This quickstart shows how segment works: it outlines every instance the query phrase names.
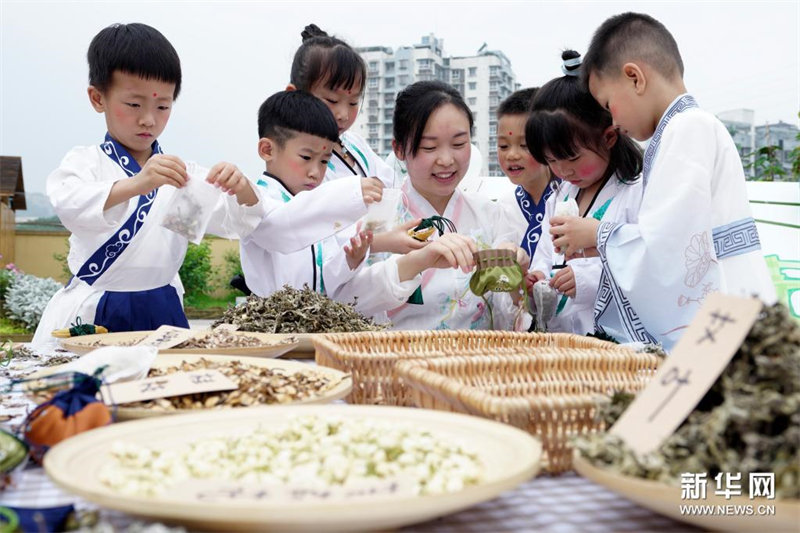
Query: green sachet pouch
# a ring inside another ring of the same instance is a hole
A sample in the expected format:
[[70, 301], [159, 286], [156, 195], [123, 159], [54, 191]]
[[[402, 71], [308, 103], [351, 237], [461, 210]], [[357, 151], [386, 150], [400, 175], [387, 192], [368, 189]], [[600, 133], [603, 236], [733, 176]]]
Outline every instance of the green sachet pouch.
[[489, 292], [521, 292], [525, 305], [524, 309], [527, 309], [527, 296], [524, 281], [525, 273], [516, 260], [516, 254], [513, 250], [497, 249], [481, 250], [473, 254], [477, 267], [470, 280], [469, 286], [472, 293], [483, 298], [490, 315], [490, 327], [493, 328], [493, 319], [491, 306], [485, 295]]

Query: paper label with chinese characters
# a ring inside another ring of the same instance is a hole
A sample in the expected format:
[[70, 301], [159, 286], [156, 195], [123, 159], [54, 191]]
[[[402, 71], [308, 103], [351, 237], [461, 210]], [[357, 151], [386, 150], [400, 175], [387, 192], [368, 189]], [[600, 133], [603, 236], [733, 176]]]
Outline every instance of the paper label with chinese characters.
[[108, 404], [122, 404], [168, 397], [215, 391], [233, 390], [238, 388], [237, 384], [217, 370], [206, 369], [188, 372], [176, 372], [165, 376], [149, 378], [141, 380], [117, 383], [102, 386], [103, 400]]
[[633, 451], [639, 454], [645, 454], [658, 448], [683, 422], [718, 378], [740, 346], [756, 319], [762, 307], [761, 300], [735, 297], [712, 292], [706, 299], [703, 305], [683, 335], [646, 388], [640, 393], [611, 429], [610, 433], [622, 438]]
[[184, 342], [198, 332], [185, 328], [181, 328], [173, 326], [163, 325], [136, 344], [139, 346], [152, 346], [161, 349], [168, 349]]

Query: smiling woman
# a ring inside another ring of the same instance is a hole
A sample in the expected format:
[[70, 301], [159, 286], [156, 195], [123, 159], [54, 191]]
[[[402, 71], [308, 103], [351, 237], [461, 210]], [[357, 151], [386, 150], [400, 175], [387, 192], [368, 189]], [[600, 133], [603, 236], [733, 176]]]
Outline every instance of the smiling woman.
[[515, 224], [510, 223], [503, 207], [479, 194], [465, 193], [456, 188], [469, 168], [472, 114], [457, 90], [441, 81], [425, 81], [412, 84], [398, 94], [394, 114], [394, 150], [397, 158], [406, 161], [408, 177], [403, 186], [405, 210], [398, 220], [399, 224], [441, 217], [449, 221], [458, 233], [434, 234], [424, 247], [401, 256], [396, 255], [363, 268], [334, 295], [338, 300], [350, 301], [356, 297], [356, 308], [364, 314], [375, 315], [378, 320], [390, 319], [394, 329], [491, 329], [492, 320], [488, 305], [490, 301], [496, 313], [494, 323], [496, 329], [513, 329], [516, 310], [508, 294], [492, 294], [485, 300], [471, 292], [469, 283], [475, 264], [474, 254], [481, 249], [502, 248], [513, 250], [522, 268], [527, 268], [528, 257], [515, 243], [521, 239]]

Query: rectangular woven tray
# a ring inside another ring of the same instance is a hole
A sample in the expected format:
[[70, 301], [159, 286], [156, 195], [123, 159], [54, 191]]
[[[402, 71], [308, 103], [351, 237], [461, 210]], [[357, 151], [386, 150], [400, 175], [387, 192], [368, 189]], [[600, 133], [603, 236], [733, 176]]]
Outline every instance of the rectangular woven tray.
[[656, 355], [626, 349], [614, 350], [600, 350], [573, 348], [535, 348], [524, 354], [417, 359], [398, 362], [395, 370], [411, 393], [414, 404], [420, 407], [467, 413], [507, 423], [527, 431], [541, 440], [544, 449], [543, 469], [551, 473], [560, 473], [572, 469], [572, 437], [605, 429], [595, 418], [598, 395], [610, 396], [615, 390], [636, 393], [644, 387], [658, 368], [660, 360]]
[[412, 406], [411, 393], [394, 372], [395, 362], [412, 359], [432, 359], [441, 357], [525, 353], [534, 348], [569, 348], [584, 349], [598, 352], [623, 350], [619, 345], [587, 337], [561, 333], [548, 334], [494, 331], [454, 330], [421, 331], [368, 332], [327, 334], [324, 338], [314, 338], [317, 364], [334, 368], [352, 374], [353, 390], [347, 398], [348, 403]]

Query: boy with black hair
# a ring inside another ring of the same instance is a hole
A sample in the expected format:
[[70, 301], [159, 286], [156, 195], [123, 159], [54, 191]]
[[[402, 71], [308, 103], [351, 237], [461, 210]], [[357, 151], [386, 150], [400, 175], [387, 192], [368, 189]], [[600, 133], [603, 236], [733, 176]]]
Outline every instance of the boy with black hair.
[[214, 209], [208, 231], [222, 235], [236, 235], [249, 232], [263, 217], [263, 206], [250, 183], [234, 165], [220, 162], [209, 170], [186, 164], [177, 156], [164, 154], [156, 140], [167, 125], [173, 104], [181, 89], [181, 67], [177, 52], [162, 34], [150, 26], [135, 23], [110, 25], [95, 36], [88, 49], [90, 105], [99, 113], [104, 113], [108, 131], [103, 144], [73, 148], [46, 181], [47, 194], [63, 225], [71, 231], [68, 263], [73, 275], [66, 287], [55, 294], [44, 311], [32, 343], [43, 346], [52, 341], [51, 332], [78, 322], [100, 324], [112, 331], [149, 330], [165, 325], [189, 327], [182, 306], [183, 289], [178, 273], [187, 248], [187, 239], [159, 225], [175, 194], [189, 179], [204, 179], [229, 194], [221, 196]]
[[538, 89], [534, 87], [519, 90], [513, 93], [497, 107], [497, 152], [498, 162], [505, 175], [516, 187], [513, 194], [513, 199], [503, 197], [503, 203], [509, 212], [509, 220], [519, 223], [523, 235], [520, 245], [532, 259], [541, 236], [542, 224], [546, 201], [557, 187], [559, 179], [551, 174], [547, 165], [542, 165], [535, 160], [528, 149], [525, 136], [525, 126], [530, 115], [532, 102]]
[[328, 107], [319, 99], [305, 91], [283, 91], [270, 96], [260, 107], [258, 115], [258, 154], [266, 162], [266, 170], [258, 183], [267, 196], [277, 201], [304, 207], [294, 209], [294, 219], [300, 241], [306, 243], [304, 249], [287, 253], [275, 245], [276, 235], [273, 227], [266, 222], [241, 241], [240, 247], [242, 267], [248, 287], [255, 295], [266, 297], [287, 284], [299, 289], [306, 284], [315, 291], [325, 293], [347, 280], [362, 261], [372, 240], [372, 232], [358, 232], [343, 249], [330, 237], [339, 230], [353, 224], [366, 213], [366, 204], [380, 200], [382, 184], [377, 178], [361, 178], [356, 176], [323, 182], [334, 144], [340, 138], [336, 121]]
[[602, 223], [588, 219], [553, 219], [554, 244], [569, 254], [596, 245], [604, 267], [594, 317], [599, 330], [621, 341], [661, 343], [669, 350], [683, 333], [707, 294], [717, 291], [744, 296], [757, 295], [769, 303], [775, 301], [775, 292], [762, 255], [756, 227], [749, 207], [742, 164], [730, 134], [717, 118], [699, 108], [694, 98], [687, 93], [683, 80], [683, 63], [675, 40], [663, 25], [646, 14], [626, 13], [609, 18], [596, 32], [583, 62], [583, 78], [594, 98], [610, 112], [618, 129], [640, 141], [651, 139], [644, 157], [643, 181], [645, 189], [637, 223], [622, 224]]

